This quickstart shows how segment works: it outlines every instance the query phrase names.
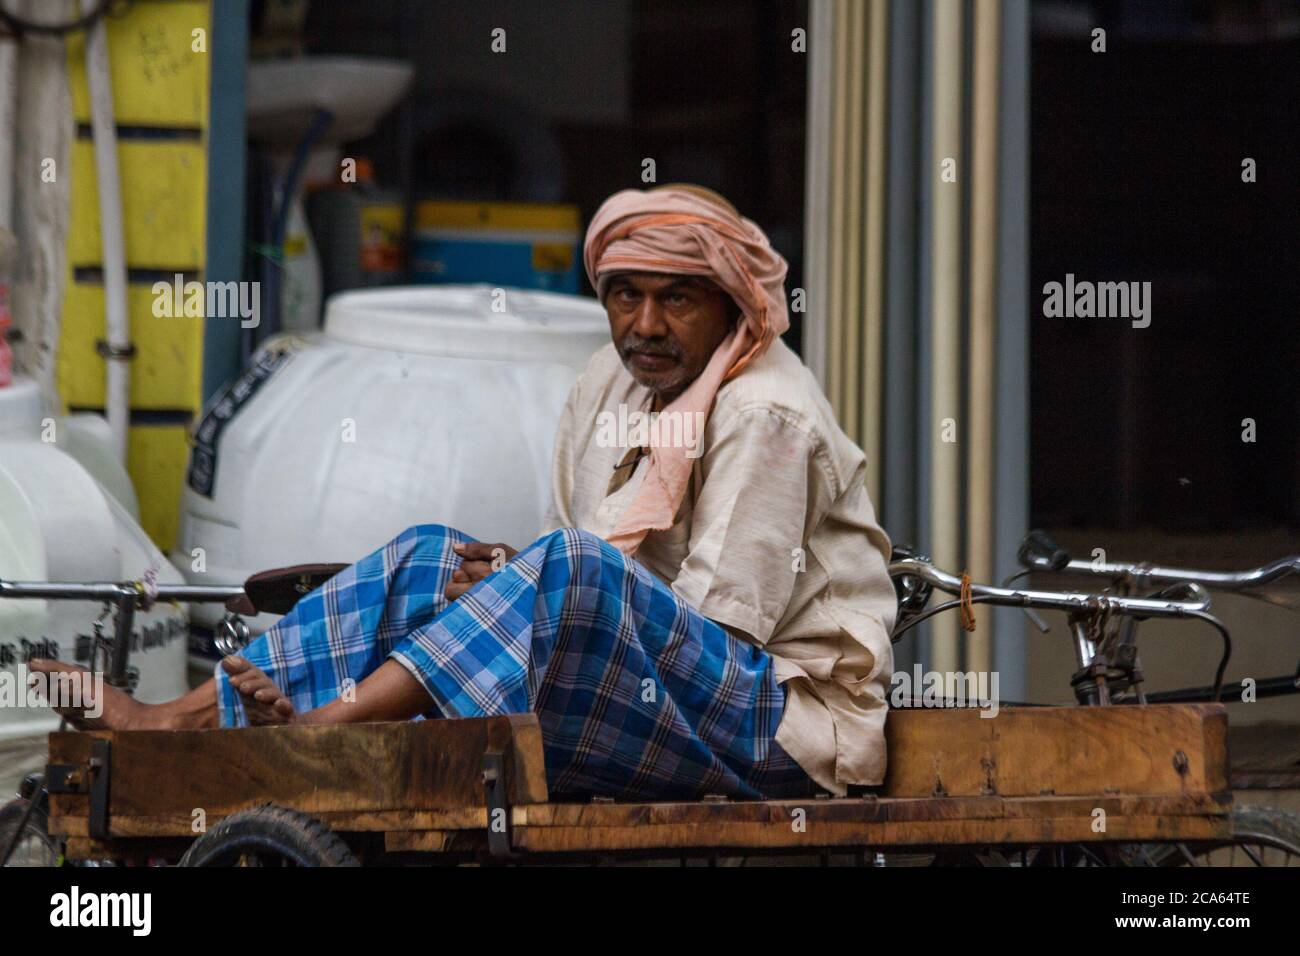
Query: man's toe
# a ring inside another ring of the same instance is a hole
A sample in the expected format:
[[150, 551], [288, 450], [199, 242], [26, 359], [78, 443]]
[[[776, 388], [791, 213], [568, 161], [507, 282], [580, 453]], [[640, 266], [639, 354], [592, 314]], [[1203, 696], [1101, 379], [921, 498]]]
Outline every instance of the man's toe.
[[252, 675], [241, 682], [238, 686], [240, 693], [246, 696], [256, 696], [258, 692], [274, 687], [271, 681], [263, 675]]
[[244, 658], [237, 656], [229, 656], [222, 659], [221, 663], [223, 668], [228, 674], [233, 676], [243, 673], [254, 666], [249, 661]]

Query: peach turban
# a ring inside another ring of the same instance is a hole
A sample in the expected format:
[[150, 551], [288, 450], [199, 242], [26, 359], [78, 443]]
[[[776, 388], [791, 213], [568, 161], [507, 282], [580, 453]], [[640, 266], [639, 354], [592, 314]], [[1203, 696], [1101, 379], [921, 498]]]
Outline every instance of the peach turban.
[[[662, 412], [708, 416], [718, 388], [762, 354], [790, 325], [783, 284], [788, 266], [756, 224], [739, 215], [718, 196], [700, 187], [676, 185], [647, 190], [624, 190], [606, 199], [589, 224], [584, 247], [584, 265], [592, 286], [603, 292], [601, 277], [618, 272], [646, 272], [707, 277], [732, 297], [742, 313], [735, 327], [724, 339], [701, 374]], [[607, 540], [631, 556], [649, 532], [671, 528], [692, 474], [689, 448], [651, 446], [644, 481]]]

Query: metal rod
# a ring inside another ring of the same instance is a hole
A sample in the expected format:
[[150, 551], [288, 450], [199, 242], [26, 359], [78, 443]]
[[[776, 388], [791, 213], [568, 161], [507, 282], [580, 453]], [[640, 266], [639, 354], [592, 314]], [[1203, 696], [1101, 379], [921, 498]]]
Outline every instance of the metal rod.
[[106, 679], [110, 686], [126, 689], [129, 685], [127, 674], [127, 663], [138, 595], [123, 593], [118, 599], [114, 622], [114, 641], [109, 673]]
[[[1187, 703], [1212, 701], [1216, 692], [1215, 685], [1191, 687], [1145, 694], [1145, 703]], [[1281, 676], [1257, 679], [1255, 686], [1255, 699], [1270, 697], [1293, 695], [1297, 693], [1297, 685], [1295, 679], [1287, 674]], [[1134, 702], [1126, 698], [1117, 702], [1126, 704]]]
[[[128, 593], [137, 597], [137, 606], [146, 596], [131, 583], [95, 582], [75, 583], [53, 582], [20, 582], [0, 580], [0, 598], [81, 600], [99, 602], [115, 602]], [[155, 600], [161, 602], [223, 602], [243, 595], [243, 586], [177, 585], [158, 585]]]
[[1087, 618], [1081, 616], [1072, 616], [1070, 623], [1071, 632], [1073, 636], [1078, 667], [1081, 670], [1091, 665], [1096, 655], [1096, 648], [1094, 642], [1089, 638], [1086, 626]]
[[1223, 572], [1165, 567], [1143, 563], [1115, 562], [1096, 562], [1078, 559], [1072, 560], [1058, 573], [1087, 575], [1114, 578], [1139, 578], [1154, 584], [1190, 582], [1225, 590], [1241, 590], [1269, 583], [1292, 574], [1300, 574], [1300, 555], [1279, 559], [1261, 567], [1235, 572]]
[[[1030, 607], [1053, 610], [1090, 612], [1107, 609], [1113, 613], [1150, 617], [1183, 618], [1206, 612], [1210, 606], [1210, 597], [1199, 585], [1191, 584], [1188, 592], [1195, 595], [1194, 599], [1182, 601], [1147, 598], [1123, 597], [1103, 594], [1025, 589], [1009, 589], [980, 584], [971, 584], [971, 594], [985, 598], [985, 603], [1015, 607]], [[890, 577], [915, 576], [952, 595], [961, 594], [961, 579], [941, 570], [927, 562], [909, 558], [891, 563], [889, 569]]]

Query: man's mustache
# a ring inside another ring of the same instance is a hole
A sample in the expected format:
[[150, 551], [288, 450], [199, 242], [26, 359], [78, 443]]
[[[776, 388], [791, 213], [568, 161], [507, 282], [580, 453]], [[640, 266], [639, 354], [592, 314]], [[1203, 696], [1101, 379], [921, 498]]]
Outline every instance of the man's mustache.
[[661, 339], [644, 339], [634, 335], [629, 335], [620, 340], [618, 347], [620, 354], [637, 353], [670, 358], [676, 360], [680, 360], [682, 356], [681, 350], [671, 342]]

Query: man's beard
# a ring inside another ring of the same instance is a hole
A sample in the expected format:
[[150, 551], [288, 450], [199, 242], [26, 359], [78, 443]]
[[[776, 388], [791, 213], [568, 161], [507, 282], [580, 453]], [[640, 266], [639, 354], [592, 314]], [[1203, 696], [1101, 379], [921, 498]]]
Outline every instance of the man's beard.
[[[619, 340], [616, 347], [625, 368], [638, 384], [656, 393], [677, 394], [696, 377], [683, 361], [684, 352], [678, 344], [666, 339], [644, 339], [635, 335], [628, 335]], [[661, 372], [649, 373], [636, 367], [632, 360], [637, 353], [668, 358], [675, 363]]]

